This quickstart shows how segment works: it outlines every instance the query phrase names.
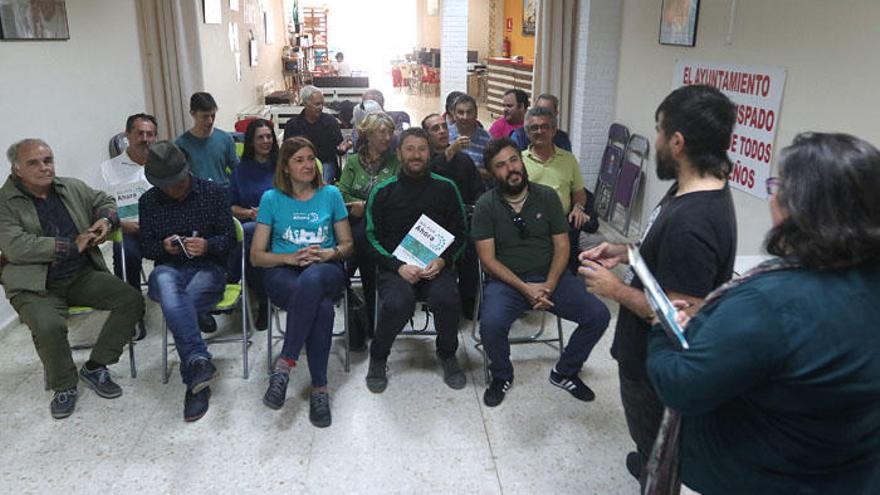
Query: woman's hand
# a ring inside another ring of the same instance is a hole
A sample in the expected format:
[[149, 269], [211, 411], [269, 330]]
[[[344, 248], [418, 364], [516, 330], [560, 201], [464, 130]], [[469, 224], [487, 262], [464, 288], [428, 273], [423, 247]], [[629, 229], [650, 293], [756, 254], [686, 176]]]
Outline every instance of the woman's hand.
[[358, 218], [362, 218], [365, 213], [365, 201], [354, 201], [347, 204], [349, 210], [349, 214], [354, 217]]
[[301, 249], [294, 253], [290, 253], [286, 255], [285, 263], [292, 266], [303, 267], [307, 267], [316, 261], [316, 256], [315, 251], [321, 249], [316, 246], [311, 246]]

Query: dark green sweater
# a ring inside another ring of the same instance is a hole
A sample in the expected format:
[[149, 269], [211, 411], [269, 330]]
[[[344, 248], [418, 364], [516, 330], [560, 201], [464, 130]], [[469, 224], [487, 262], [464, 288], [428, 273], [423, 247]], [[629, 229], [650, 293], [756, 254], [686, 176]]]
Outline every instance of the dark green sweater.
[[395, 271], [404, 263], [391, 255], [423, 213], [456, 237], [452, 244], [447, 247], [441, 255], [447, 266], [451, 267], [460, 256], [465, 246], [467, 236], [465, 218], [464, 205], [457, 187], [451, 180], [433, 173], [420, 177], [411, 177], [400, 171], [399, 174], [379, 184], [372, 189], [366, 208], [366, 236], [370, 244], [370, 248], [379, 268], [390, 271]]
[[681, 470], [683, 482], [702, 493], [868, 494], [880, 492], [880, 266], [821, 271], [806, 269], [780, 271], [761, 275], [730, 291], [721, 301], [697, 314], [685, 331], [692, 349], [676, 352], [665, 335], [656, 326], [649, 345], [647, 366], [653, 385], [665, 404], [683, 414], [681, 441]]

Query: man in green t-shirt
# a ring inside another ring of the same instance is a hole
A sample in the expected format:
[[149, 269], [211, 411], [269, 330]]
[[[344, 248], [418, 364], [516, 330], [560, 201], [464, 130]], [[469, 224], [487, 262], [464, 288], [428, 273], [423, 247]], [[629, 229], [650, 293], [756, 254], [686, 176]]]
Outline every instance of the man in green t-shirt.
[[492, 380], [484, 395], [485, 405], [492, 407], [499, 405], [513, 382], [513, 368], [509, 358], [510, 350], [508, 336], [512, 322], [525, 310], [546, 310], [578, 324], [558, 362], [550, 372], [550, 382], [584, 401], [592, 401], [596, 395], [577, 377], [580, 369], [607, 327], [610, 318], [608, 310], [597, 298], [587, 292], [584, 285], [566, 268], [569, 256], [568, 223], [556, 192], [549, 187], [529, 182], [520, 152], [514, 142], [507, 138], [490, 141], [484, 152], [484, 164], [492, 174], [498, 186], [481, 196], [477, 203], [472, 223], [472, 232], [479, 258], [488, 277], [484, 288], [480, 319], [480, 336], [489, 360]]

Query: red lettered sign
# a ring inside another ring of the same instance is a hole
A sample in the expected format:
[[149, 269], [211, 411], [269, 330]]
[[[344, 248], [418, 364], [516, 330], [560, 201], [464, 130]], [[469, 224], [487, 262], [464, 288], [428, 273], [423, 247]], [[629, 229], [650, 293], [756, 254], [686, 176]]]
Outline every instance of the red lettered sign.
[[785, 68], [777, 67], [762, 67], [698, 62], [687, 60], [677, 60], [672, 85], [673, 89], [686, 85], [704, 84], [716, 87], [730, 98], [737, 106], [737, 117], [728, 154], [733, 166], [729, 179], [732, 186], [761, 198], [767, 198], [764, 183], [770, 172], [770, 166], [775, 149], [775, 138], [779, 120], [779, 113], [786, 74]]

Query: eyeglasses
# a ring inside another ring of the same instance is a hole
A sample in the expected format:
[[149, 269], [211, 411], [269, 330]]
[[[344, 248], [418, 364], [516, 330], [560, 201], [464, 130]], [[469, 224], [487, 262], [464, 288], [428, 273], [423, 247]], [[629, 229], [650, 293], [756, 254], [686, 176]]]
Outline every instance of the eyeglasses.
[[772, 196], [777, 194], [782, 184], [782, 179], [779, 177], [770, 177], [766, 179], [766, 186], [767, 194]]
[[512, 216], [512, 220], [513, 224], [518, 228], [519, 234], [520, 239], [524, 239], [528, 238], [527, 226], [524, 219], [520, 213], [516, 213], [516, 214]]
[[535, 132], [539, 130], [546, 131], [551, 129], [553, 125], [549, 124], [545, 123], [546, 124], [534, 124], [527, 126], [527, 130], [531, 132]]

